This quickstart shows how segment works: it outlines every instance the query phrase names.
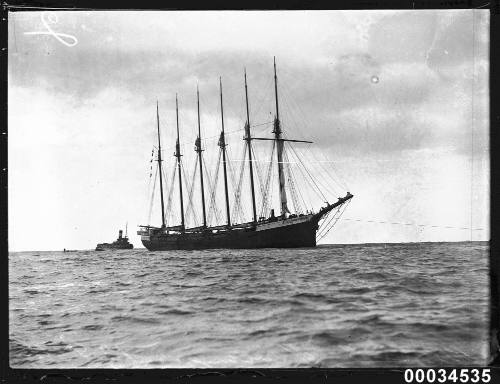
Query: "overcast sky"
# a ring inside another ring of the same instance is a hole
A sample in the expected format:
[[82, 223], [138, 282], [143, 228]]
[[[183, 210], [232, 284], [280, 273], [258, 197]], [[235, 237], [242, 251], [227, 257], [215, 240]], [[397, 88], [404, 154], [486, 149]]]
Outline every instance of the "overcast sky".
[[[138, 224], [147, 224], [149, 205], [149, 163], [155, 139], [156, 100], [159, 100], [166, 173], [174, 161], [175, 93], [179, 93], [180, 123], [187, 172], [192, 172], [193, 141], [196, 130], [196, 84], [200, 87], [203, 135], [207, 137], [204, 154], [210, 167], [218, 155], [215, 137], [220, 129], [218, 78], [223, 77], [225, 130], [236, 132], [228, 137], [232, 159], [239, 160], [243, 124], [245, 120], [243, 70], [247, 69], [252, 124], [267, 123], [274, 112], [272, 80], [273, 55], [277, 60], [283, 125], [289, 137], [310, 138], [315, 144], [298, 146], [299, 150], [317, 155], [308, 159], [322, 161], [322, 169], [335, 169], [338, 182], [328, 193], [338, 197], [349, 191], [356, 195], [338, 224], [322, 242], [339, 243], [489, 240], [489, 121], [488, 74], [489, 14], [487, 10], [452, 11], [204, 12], [18, 12], [9, 14], [9, 146], [9, 250], [92, 249], [98, 243], [114, 240], [127, 221], [131, 240], [136, 247], [143, 246], [135, 232]], [[255, 134], [270, 135], [270, 125], [258, 125]], [[151, 224], [160, 224], [160, 213], [153, 213]], [[47, 26], [64, 36], [36, 33], [47, 31]]]

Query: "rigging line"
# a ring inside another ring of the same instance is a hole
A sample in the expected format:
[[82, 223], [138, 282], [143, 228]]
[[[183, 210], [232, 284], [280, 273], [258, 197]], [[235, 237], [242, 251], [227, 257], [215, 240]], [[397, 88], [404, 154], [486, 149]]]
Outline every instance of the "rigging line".
[[[305, 181], [305, 185], [308, 185], [307, 177], [305, 177], [301, 168], [299, 166], [299, 174], [301, 174], [303, 182], [304, 181]], [[309, 208], [309, 204], [306, 204], [304, 199], [302, 198], [303, 202], [304, 200], [304, 205], [307, 210]], [[293, 149], [292, 147], [292, 153], [291, 153], [293, 156]], [[288, 152], [287, 154], [287, 159], [288, 157]], [[321, 197], [320, 194], [319, 197]]]
[[[154, 156], [154, 148], [153, 148], [151, 157], [150, 162], [149, 173], [149, 177], [147, 190], [147, 194], [146, 195], [148, 200], [151, 190], [151, 182], [153, 171], [152, 171]], [[147, 199], [146, 201], [148, 201]], [[149, 226], [149, 223], [148, 224]]]
[[[221, 221], [217, 214], [217, 207], [216, 200], [215, 196], [218, 182], [220, 166], [221, 161], [222, 149], [219, 149], [218, 159], [217, 162], [215, 176], [213, 179], [209, 176], [207, 179], [210, 193], [210, 197], [209, 201], [210, 201], [208, 218], [208, 222], [211, 222], [215, 215], [216, 222]], [[207, 167], [204, 168], [209, 172], [208, 171]], [[213, 185], [211, 181], [211, 180], [213, 180]]]
[[[187, 149], [191, 148], [191, 143], [195, 141], [198, 135], [195, 135], [191, 136], [183, 137], [183, 143], [179, 144], [181, 149]], [[203, 142], [209, 141], [213, 141], [215, 142], [220, 136], [220, 132], [218, 135], [214, 135], [205, 137], [203, 137]], [[240, 129], [236, 129], [229, 131], [225, 131], [225, 136], [236, 134], [236, 133], [244, 131], [244, 127]], [[170, 146], [170, 147], [175, 149], [175, 146]], [[184, 152], [188, 152], [186, 151], [181, 151]]]
[[[236, 163], [234, 162], [239, 163], [244, 162], [244, 163], [248, 162], [248, 159], [232, 159], [231, 162]], [[255, 162], [265, 163], [269, 163], [271, 161], [267, 160], [260, 160], [252, 159], [252, 163]], [[289, 161], [283, 161], [280, 163], [285, 164], [296, 164], [299, 162]], [[269, 141], [271, 141], [270, 139]]]
[[[350, 190], [345, 180], [341, 177], [340, 173], [335, 166], [336, 162], [330, 160], [325, 154], [323, 150], [319, 146], [315, 149], [319, 156], [320, 154], [324, 160], [323, 161], [319, 160], [320, 165], [323, 169], [329, 178], [342, 189], [346, 191]], [[331, 173], [330, 173], [326, 167], [326, 163], [328, 163], [331, 169], [337, 178], [336, 180]]]
[[[325, 190], [336, 190], [336, 187], [329, 182], [328, 178], [329, 176], [331, 180], [333, 180], [336, 185], [340, 186], [340, 190], [344, 189], [343, 188], [337, 181], [333, 179], [330, 173], [324, 168], [323, 164], [318, 161], [315, 157], [314, 155], [314, 151], [307, 151], [307, 149], [305, 150], [308, 152], [312, 152], [315, 162], [319, 163], [320, 168], [325, 172], [327, 177], [323, 179], [323, 183], [326, 183], [327, 187], [328, 188], [324, 188], [324, 184], [322, 184], [322, 188]], [[287, 107], [287, 112], [289, 107], [287, 100], [287, 97], [284, 95], [285, 106]], [[291, 117], [294, 124], [297, 125], [297, 124], [291, 113], [290, 112], [290, 117]], [[284, 137], [288, 139], [288, 136], [286, 132], [284, 132]], [[301, 156], [305, 158], [305, 155], [301, 151]], [[303, 133], [300, 133], [300, 137], [304, 138], [302, 134]], [[308, 159], [307, 163], [313, 163]]]
[[[262, 178], [262, 174], [261, 169], [258, 163], [255, 163], [255, 167], [257, 175], [258, 182], [260, 193], [259, 197], [261, 201], [260, 202], [259, 206], [263, 205], [262, 204], [262, 197], [264, 194], [264, 186]], [[252, 148], [252, 156], [255, 156], [255, 153], [253, 147]]]
[[[299, 161], [303, 168], [299, 167], [299, 171], [303, 172], [304, 177], [306, 173], [312, 181], [313, 182], [312, 186], [316, 186], [316, 189], [312, 188], [312, 189], [319, 197], [324, 199], [325, 201], [327, 200], [317, 185], [309, 172], [302, 162], [294, 147], [293, 146], [291, 147], [292, 151], [292, 152]], [[305, 177], [306, 182], [311, 185], [311, 183], [307, 182], [307, 178]], [[305, 174], [304, 173], [305, 170]]]
[[[299, 188], [298, 191], [303, 203], [306, 210], [313, 209], [313, 205], [303, 197], [301, 190], [303, 188]], [[297, 167], [299, 170], [298, 174], [301, 176], [302, 184], [307, 185], [305, 186], [309, 185], [307, 178], [301, 168], [302, 167]], [[316, 194], [316, 192], [313, 188], [313, 192], [315, 192]], [[321, 198], [320, 194], [317, 195]], [[300, 163], [296, 162], [294, 163], [298, 164]], [[292, 150], [292, 155], [294, 155], [293, 152]]]
[[302, 213], [302, 211], [299, 200], [298, 201], [297, 193], [295, 189], [295, 185], [292, 174], [290, 165], [288, 165], [288, 156], [286, 148], [286, 146], [284, 146], [283, 151], [283, 156], [286, 161], [287, 161], [287, 165], [285, 165], [285, 171], [289, 187], [290, 193], [292, 198], [292, 202], [294, 207], [295, 213]]
[[[237, 189], [238, 193], [238, 202], [237, 206], [240, 213], [240, 217], [242, 223], [243, 222], [245, 218], [245, 213], [243, 209], [242, 201], [241, 196], [242, 198], [242, 188], [245, 172], [245, 164], [244, 161], [241, 165], [239, 174], [238, 187]], [[243, 157], [246, 157], [248, 148], [248, 143], [245, 142], [245, 144], [243, 150]]]
[[481, 231], [485, 231], [488, 229], [484, 228], [459, 227], [451, 226], [445, 226], [426, 224], [409, 223], [393, 222], [384, 221], [366, 220], [350, 218], [344, 218], [344, 220], [360, 222], [374, 223], [381, 224], [399, 225], [410, 226], [426, 227], [433, 228], [456, 229], [464, 230]]
[[[232, 161], [229, 160], [232, 158], [231, 152], [227, 146], [226, 149], [226, 155], [227, 153], [226, 162], [229, 171], [230, 183], [231, 190], [234, 195], [235, 191], [235, 188], [236, 182]], [[237, 222], [237, 218], [235, 216], [234, 218], [234, 222]]]
[[264, 213], [264, 215], [268, 212], [267, 214], [269, 215], [270, 210], [274, 208], [274, 200], [273, 202], [275, 188], [273, 188], [273, 187], [275, 183], [275, 175], [276, 173], [273, 168], [272, 166], [271, 171], [271, 173], [269, 183], [268, 192], [266, 201], [266, 205]]
[[[349, 190], [346, 183], [342, 181], [340, 177], [336, 174], [338, 180], [332, 176], [332, 171], [335, 173], [334, 161], [323, 161], [319, 160], [314, 152], [319, 151], [319, 148], [317, 148], [313, 151], [308, 151], [307, 155], [302, 152], [304, 158], [308, 160], [308, 163], [318, 164], [325, 177], [323, 178], [325, 182], [332, 188], [336, 190], [338, 187], [341, 191], [345, 191]], [[326, 168], [326, 164], [327, 162], [331, 169]], [[309, 160], [311, 156], [314, 161]]]
[[[258, 206], [259, 208], [259, 217], [262, 216], [260, 211], [262, 210], [262, 205], [264, 204], [265, 186], [265, 174], [264, 176], [265, 169], [258, 164], [260, 163], [255, 163], [255, 167], [257, 175], [258, 180], [259, 192], [260, 192], [258, 196], [259, 202]], [[254, 150], [253, 147], [252, 150]]]
[[[319, 232], [317, 236], [317, 238], [319, 234], [319, 239], [317, 240], [321, 240], [324, 236], [326, 236], [330, 230], [334, 227], [346, 209], [350, 202], [350, 200], [338, 207], [337, 208], [335, 212], [328, 222], [323, 227]], [[329, 224], [333, 221], [331, 225]]]
[[[234, 134], [238, 132], [244, 131], [244, 128], [239, 128], [241, 129], [236, 129], [229, 131], [225, 131], [225, 133], [223, 134], [227, 135]], [[204, 140], [213, 139], [217, 138], [217, 140], [220, 136], [220, 132], [219, 134], [211, 136], [204, 137]]]
[[338, 222], [344, 213], [351, 201], [348, 201], [335, 219], [333, 223], [324, 233], [320, 239], [320, 240], [324, 238], [334, 227]]
[[149, 208], [147, 224], [149, 226], [151, 221], [152, 211], [153, 206], [154, 202], [154, 195], [158, 173], [158, 164], [156, 167], [155, 174], [151, 196]]
[[[289, 93], [287, 84], [283, 84], [283, 89], [282, 94], [285, 101], [289, 106], [291, 111], [297, 110], [297, 113], [293, 115], [300, 120], [300, 124], [307, 129], [308, 127], [306, 115], [302, 111], [300, 106], [293, 97], [288, 98]], [[305, 139], [305, 137], [302, 130], [298, 129], [299, 125], [295, 122], [295, 118], [293, 120], [296, 125], [297, 130], [292, 130], [302, 138]]]
[[[217, 180], [214, 180], [216, 185], [212, 185], [211, 179], [209, 171], [205, 167], [206, 177], [208, 183], [209, 199], [208, 203], [209, 205], [207, 218], [207, 222], [209, 225], [212, 224], [212, 219], [214, 219], [216, 223], [222, 222], [221, 216], [222, 214], [219, 208], [216, 203], [215, 199], [217, 183]], [[218, 180], [218, 173], [219, 175], [218, 169], [216, 173], [216, 177]]]
[[[340, 206], [338, 206], [333, 215], [328, 222], [324, 221], [323, 221], [321, 230], [319, 231], [317, 235], [319, 235], [321, 239], [327, 233], [331, 230], [336, 223], [338, 219], [341, 215], [341, 212], [339, 215], [339, 213], [341, 209], [345, 210], [350, 202], [350, 200]], [[333, 220], [335, 221], [334, 222], [330, 228], [329, 226], [332, 221]]]
[[[321, 184], [321, 189], [316, 183], [316, 179], [314, 179], [308, 169], [302, 161], [303, 156], [305, 159], [305, 155], [297, 149], [291, 145], [292, 150], [295, 154], [297, 158], [304, 168], [304, 169], [309, 175], [309, 176], [315, 185], [319, 193], [317, 193], [320, 198], [327, 200], [325, 195], [322, 190], [329, 191], [334, 191], [337, 189], [332, 185], [330, 185], [328, 178], [321, 183], [320, 183], [318, 179], [317, 183]], [[288, 111], [288, 109], [292, 110], [289, 105], [288, 101], [288, 97], [286, 96], [286, 92], [284, 92], [284, 101]], [[297, 125], [297, 123], [293, 117], [293, 114], [290, 115], [294, 124]], [[303, 134], [299, 130], [299, 137], [304, 138]], [[284, 132], [285, 139], [288, 136], [286, 132]], [[326, 189], [323, 183], [326, 183], [327, 187]], [[297, 153], [297, 152], [301, 154], [300, 158]], [[300, 171], [303, 173], [301, 168], [299, 167]], [[305, 179], [306, 183], [308, 183], [306, 177]], [[327, 173], [329, 177], [332, 175]]]
[[[245, 217], [244, 213], [243, 206], [241, 203], [242, 191], [243, 179], [245, 172], [245, 165], [244, 161], [241, 165], [239, 174], [238, 187], [237, 189], [238, 193], [238, 204], [237, 206], [239, 210], [240, 214], [240, 218], [243, 223]], [[248, 147], [248, 143], [247, 145], [246, 141], [243, 150], [243, 157], [245, 158], [247, 154]]]
[[[303, 211], [308, 209], [310, 205], [310, 204], [306, 202], [306, 200], [303, 195], [301, 191], [301, 188], [297, 188], [294, 186], [297, 192], [298, 192], [298, 196], [299, 196], [302, 203], [301, 207], [303, 207]], [[291, 168], [290, 168], [293, 178], [297, 181], [294, 181], [295, 185], [300, 185], [300, 184], [297, 177]]]
[[339, 206], [335, 211], [331, 217], [329, 217], [329, 215], [326, 216], [324, 221], [321, 223], [319, 231], [316, 233], [316, 237], [318, 240], [323, 237], [322, 236], [331, 221], [335, 219], [335, 215], [336, 215], [340, 208]]
[[[165, 170], [166, 166], [162, 168], [161, 172], [164, 182], [164, 183], [166, 183], [168, 179], [166, 177], [166, 172]], [[162, 214], [165, 219], [165, 225], [166, 223], [166, 209]], [[165, 209], [165, 207], [161, 207], [164, 209]], [[166, 184], [165, 184], [165, 188], [166, 188]]]
[[[302, 193], [301, 188], [298, 188], [298, 193], [301, 199], [305, 209], [307, 209], [310, 204], [307, 203], [305, 198], [304, 197]], [[293, 173], [294, 175], [295, 178], [295, 173]]]
[[[336, 212], [340, 212], [336, 218], [335, 219], [332, 225], [319, 237], [317, 241], [319, 241], [323, 239], [331, 230], [337, 223], [345, 211], [350, 202], [350, 199], [345, 205], [344, 203], [344, 207], [341, 212], [339, 206], [339, 210]], [[335, 216], [336, 215], [332, 216], [335, 217]]]
[[267, 122], [258, 124], [254, 124], [249, 127], [253, 128], [265, 125], [269, 125], [274, 123], [273, 121], [269, 121]]
[[[217, 185], [217, 181], [214, 177], [213, 179], [210, 173], [209, 167], [204, 167], [205, 171], [207, 174], [206, 181], [207, 179], [208, 193], [208, 204], [207, 219], [207, 223], [211, 224], [213, 216], [215, 215], [214, 212], [214, 200], [213, 196], [215, 193], [215, 189]], [[219, 165], [219, 162], [217, 162], [215, 172], [215, 176], [218, 180]], [[219, 151], [219, 155], [220, 157], [220, 153]]]
[[[164, 182], [166, 182], [167, 178], [166, 177], [166, 169], [165, 171], [166, 166], [162, 168], [162, 173]], [[165, 212], [166, 211], [162, 212], [164, 218], [165, 216]], [[161, 207], [164, 209], [166, 209], [163, 206]], [[166, 186], [165, 187], [166, 189]]]
[[[267, 197], [268, 193], [269, 181], [272, 164], [272, 161], [270, 161], [264, 171], [261, 198], [260, 216], [263, 217], [261, 216], [268, 217], [265, 213]], [[274, 152], [274, 141], [272, 147]]]
[[[185, 190], [187, 193], [189, 195], [190, 187], [189, 183], [189, 179], [190, 180], [188, 176], [190, 176], [186, 170], [183, 162], [181, 162], [181, 169], [183, 182]], [[187, 224], [189, 213], [188, 214], [190, 202], [189, 201], [189, 196], [188, 196], [188, 198], [185, 210], [185, 218], [186, 226], [188, 225]], [[197, 163], [196, 161], [195, 164]]]
[[[292, 113], [290, 112], [293, 110], [289, 105], [289, 104], [287, 100], [286, 92], [284, 92], [283, 95], [284, 103], [287, 108], [287, 113], [289, 109], [290, 110], [289, 114], [293, 122], [297, 127], [298, 125], [294, 118]], [[329, 180], [324, 178], [323, 178], [322, 189], [325, 190], [332, 190], [330, 189], [337, 190], [334, 186], [329, 184]], [[284, 137], [288, 139], [288, 136], [286, 132], [284, 132]], [[320, 164], [320, 166], [325, 172], [325, 170], [322, 164]], [[301, 131], [300, 135], [303, 139], [303, 135]], [[327, 176], [332, 176], [327, 172], [326, 170]], [[326, 189], [323, 183], [326, 183], [327, 188]], [[303, 157], [305, 157], [302, 152], [299, 153], [301, 153]], [[309, 160], [308, 163], [310, 163]], [[342, 186], [341, 189], [343, 189]]]
[[[243, 219], [243, 214], [241, 205], [239, 205], [238, 191], [237, 189], [240, 183], [240, 180], [236, 181], [236, 177], [235, 172], [233, 165], [231, 160], [231, 162], [229, 162], [229, 168], [231, 179], [233, 195], [234, 200], [233, 205], [233, 209], [236, 207], [237, 210], [236, 215], [238, 215], [241, 220]], [[244, 161], [240, 166], [240, 168], [245, 165]], [[234, 217], [236, 221], [234, 222], [237, 222], [238, 217]], [[245, 149], [246, 145], [245, 147], [244, 145], [244, 151]], [[229, 155], [231, 158], [230, 154]], [[241, 180], [241, 175], [240, 178]]]
[[188, 207], [191, 206], [191, 210], [193, 214], [195, 225], [201, 225], [201, 219], [199, 222], [196, 209], [194, 208], [194, 204], [193, 200], [195, 185], [195, 178], [197, 173], [199, 162], [195, 162], [195, 168], [193, 172], [192, 180], [191, 181], [191, 185], [189, 189], [188, 202]]
[[[218, 155], [218, 151], [214, 150], [208, 150], [208, 152], [206, 150], [204, 154], [202, 151], [202, 155], [203, 159], [205, 165], [206, 163], [206, 170], [210, 175], [210, 169], [216, 168], [214, 166], [214, 162], [216, 158]], [[209, 148], [205, 140], [204, 138], [205, 148]], [[211, 148], [213, 149], [216, 148], [215, 143], [214, 144], [214, 145], [209, 147]], [[208, 157], [205, 157], [205, 153], [208, 153]], [[209, 161], [204, 161], [207, 160]]]
[[226, 147], [226, 152], [227, 156], [226, 158], [226, 162], [229, 172], [230, 179], [230, 183], [231, 189], [234, 195], [235, 186], [236, 182], [234, 172], [232, 161], [230, 161], [230, 158], [232, 158], [229, 148]]
[[[318, 183], [322, 183], [318, 180], [320, 179], [315, 179], [308, 169], [307, 168], [300, 157], [297, 154], [297, 157], [311, 179], [318, 190], [318, 191], [324, 200], [326, 201], [328, 200], [322, 191], [322, 190], [318, 185]], [[294, 147], [291, 147], [294, 152], [296, 151]]]
[[257, 87], [258, 93], [254, 98], [251, 99], [256, 100], [255, 105], [256, 107], [252, 113], [253, 116], [257, 116], [261, 111], [264, 105], [268, 105], [269, 95], [266, 97], [265, 95], [267, 90], [270, 88], [271, 84], [274, 80], [270, 77], [266, 77], [267, 82], [266, 80], [264, 87]]
[[[293, 188], [293, 192], [297, 201], [298, 208], [300, 212], [298, 213], [303, 213], [306, 206], [304, 199], [301, 193], [300, 188], [297, 188], [297, 179], [294, 172], [293, 167], [289, 166], [288, 171], [289, 169], [290, 178], [290, 182]], [[288, 158], [288, 153], [287, 156]]]
[[177, 174], [177, 167], [174, 162], [173, 164], [173, 170], [170, 182], [170, 184], [167, 197], [166, 218], [166, 223], [167, 227], [169, 222], [170, 222], [170, 218], [172, 217], [172, 200], [174, 187], [176, 172]]
[[[329, 178], [342, 189], [348, 189], [347, 185], [344, 181], [342, 186], [340, 182], [340, 176], [338, 181], [333, 178], [333, 177], [323, 165], [320, 161], [318, 161], [314, 153], [314, 151], [310, 151], [312, 156], [314, 160], [320, 164], [320, 166]], [[289, 101], [297, 107], [296, 109], [303, 114], [302, 110], [298, 104], [292, 99], [294, 98], [289, 99], [287, 95], [288, 95], [288, 89], [286, 85], [284, 90], [283, 95], [285, 102], [292, 112], [294, 107], [289, 106]], [[299, 119], [302, 121], [302, 125], [307, 128], [308, 126], [306, 119], [301, 115], [298, 114]], [[301, 130], [297, 130], [300, 136], [304, 138], [303, 134]], [[298, 125], [293, 116], [291, 116], [294, 123], [298, 128]], [[295, 115], [293, 114], [291, 113], [291, 115]]]
[[[242, 223], [244, 220], [244, 216], [241, 203], [241, 190], [243, 178], [244, 171], [244, 167], [245, 163], [243, 161], [240, 166], [240, 170], [239, 171], [237, 187], [234, 191], [234, 201], [232, 209], [232, 216], [236, 218], [238, 214], [240, 219]], [[243, 159], [246, 155], [247, 147], [246, 142], [243, 148]]]
[[263, 189], [261, 205], [261, 212], [260, 216], [263, 217], [261, 216], [267, 217], [268, 200], [268, 196], [269, 190], [272, 167], [273, 163], [272, 162], [273, 157], [275, 148], [275, 141], [273, 141], [271, 153], [271, 160], [268, 165], [266, 174], [265, 179], [265, 184]]
[[[325, 159], [324, 163], [329, 163], [333, 171], [338, 178], [338, 182], [342, 184], [342, 187], [346, 189], [344, 190], [349, 190], [349, 187], [345, 180], [345, 179], [341, 174], [340, 170], [336, 167], [336, 161], [332, 161], [325, 153], [323, 149], [319, 147], [317, 147], [318, 152], [322, 155], [323, 159]], [[333, 175], [332, 178], [333, 180]]]
[[188, 192], [188, 204], [186, 210], [186, 221], [188, 221], [193, 215], [194, 226], [198, 225], [199, 221], [194, 208], [193, 198], [194, 186], [195, 179], [198, 167], [198, 162], [195, 162], [194, 171], [193, 171], [190, 183], [188, 183], [188, 179], [186, 176], [186, 171], [185, 173], [184, 168], [183, 166], [183, 170], [185, 178], [186, 188]]
[[[338, 195], [338, 189], [339, 187], [342, 192], [343, 188], [338, 182], [334, 181], [334, 185], [329, 181], [327, 177], [320, 177], [321, 178], [316, 178], [316, 180], [323, 190], [333, 192]], [[303, 152], [298, 149], [296, 149], [297, 153], [299, 154], [301, 159], [304, 159], [307, 163], [308, 164], [312, 163], [308, 161], [307, 157]], [[329, 175], [328, 171], [326, 170], [320, 165], [323, 170], [323, 172], [327, 176]]]
[[320, 219], [319, 224], [319, 229], [316, 235], [317, 238], [318, 236], [318, 234], [322, 233], [325, 228], [325, 224], [329, 224], [329, 223], [331, 220], [331, 215], [335, 216], [341, 206], [340, 205], [337, 209], [327, 212], [327, 214]]
[[[276, 167], [271, 167], [270, 169], [270, 177], [266, 202], [266, 206], [264, 214], [274, 208], [274, 204], [273, 200], [275, 189], [279, 189], [277, 188], [272, 188], [275, 184], [275, 177], [279, 177], [278, 172], [275, 168]], [[277, 154], [276, 156], [276, 163], [277, 161]], [[270, 163], [271, 166], [274, 164]], [[277, 149], [276, 147], [276, 151], [277, 153]]]

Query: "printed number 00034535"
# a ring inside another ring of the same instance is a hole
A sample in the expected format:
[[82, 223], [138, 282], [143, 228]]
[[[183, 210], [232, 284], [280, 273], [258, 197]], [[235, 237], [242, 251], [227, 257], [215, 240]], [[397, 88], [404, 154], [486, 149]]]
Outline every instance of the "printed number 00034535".
[[433, 382], [442, 383], [449, 382], [456, 383], [458, 382], [463, 383], [488, 383], [491, 381], [490, 368], [473, 369], [464, 368], [460, 369], [406, 369], [404, 373], [404, 379], [406, 383], [435, 383]]

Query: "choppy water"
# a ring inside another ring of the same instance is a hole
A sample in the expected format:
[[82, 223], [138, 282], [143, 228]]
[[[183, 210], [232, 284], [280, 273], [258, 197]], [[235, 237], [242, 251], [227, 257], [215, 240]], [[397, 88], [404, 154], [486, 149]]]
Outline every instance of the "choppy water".
[[367, 367], [419, 365], [481, 365], [486, 363], [488, 324], [488, 243], [422, 243], [418, 244], [341, 245], [291, 250], [223, 250], [151, 252], [144, 250], [105, 252], [81, 251], [73, 253], [51, 252], [10, 253], [9, 259], [10, 363], [12, 367], [34, 368], [51, 367], [151, 367]]

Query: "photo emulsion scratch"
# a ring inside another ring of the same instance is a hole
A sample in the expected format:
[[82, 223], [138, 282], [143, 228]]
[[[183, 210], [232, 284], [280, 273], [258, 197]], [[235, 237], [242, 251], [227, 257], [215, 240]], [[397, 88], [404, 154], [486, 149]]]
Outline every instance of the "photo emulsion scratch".
[[8, 19], [8, 150], [9, 336], [10, 366], [14, 368], [253, 368], [477, 366], [488, 364], [489, 155], [489, 14], [488, 10], [406, 11], [88, 11], [10, 12]]

